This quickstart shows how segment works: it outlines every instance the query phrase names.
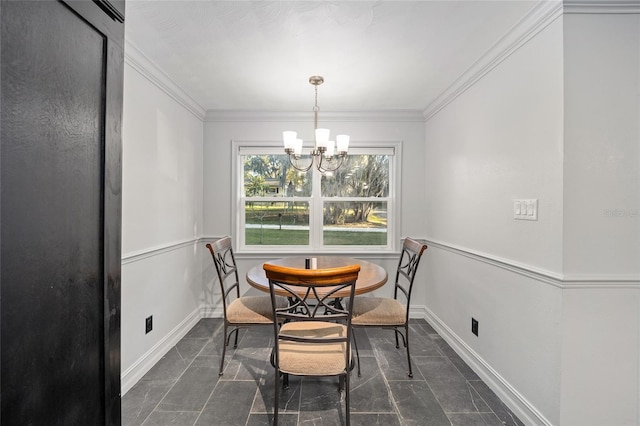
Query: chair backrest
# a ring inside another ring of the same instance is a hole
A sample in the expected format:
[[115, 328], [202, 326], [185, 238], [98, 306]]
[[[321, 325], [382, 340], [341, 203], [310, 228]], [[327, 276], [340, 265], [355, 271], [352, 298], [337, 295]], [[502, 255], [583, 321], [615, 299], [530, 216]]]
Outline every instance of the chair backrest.
[[[286, 340], [306, 343], [323, 344], [344, 343], [346, 348], [350, 348], [351, 330], [351, 317], [355, 292], [355, 285], [360, 269], [359, 264], [323, 269], [302, 269], [286, 267], [265, 263], [263, 267], [268, 278], [273, 309], [276, 352], [278, 352], [278, 341]], [[284, 335], [279, 332], [279, 324], [292, 321], [320, 321], [341, 322], [347, 326], [347, 334], [339, 337], [323, 338], [306, 338], [294, 335]], [[282, 308], [277, 308], [276, 299], [277, 294], [286, 294], [290, 302], [289, 306]], [[349, 297], [341, 300], [334, 296], [337, 292], [349, 288]], [[345, 352], [345, 366], [349, 363], [350, 349]], [[348, 306], [342, 306], [342, 300]]]
[[414, 281], [422, 254], [427, 249], [427, 245], [408, 237], [404, 239], [403, 246], [396, 273], [394, 293], [394, 298], [398, 299], [399, 294], [403, 293], [406, 303], [407, 319], [408, 319], [410, 300]]
[[226, 236], [206, 245], [210, 252], [215, 266], [221, 288], [221, 296], [223, 304], [223, 309], [226, 320], [226, 312], [230, 294], [235, 290], [234, 298], [240, 298], [240, 293], [238, 272], [233, 251], [231, 239], [229, 236]]

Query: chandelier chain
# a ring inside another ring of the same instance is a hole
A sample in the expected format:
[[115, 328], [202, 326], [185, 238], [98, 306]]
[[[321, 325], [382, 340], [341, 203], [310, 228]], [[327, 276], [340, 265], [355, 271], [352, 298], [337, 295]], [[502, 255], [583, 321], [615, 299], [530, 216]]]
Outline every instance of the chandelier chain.
[[315, 93], [315, 104], [313, 109], [314, 113], [314, 130], [318, 128], [318, 114], [319, 110], [318, 101], [318, 84], [314, 85]]

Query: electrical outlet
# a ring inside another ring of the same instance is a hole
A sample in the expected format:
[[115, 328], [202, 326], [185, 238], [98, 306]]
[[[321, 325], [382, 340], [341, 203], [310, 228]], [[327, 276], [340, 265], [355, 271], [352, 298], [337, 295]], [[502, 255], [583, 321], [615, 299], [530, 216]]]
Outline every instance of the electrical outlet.
[[479, 324], [477, 320], [473, 318], [472, 317], [471, 326], [471, 330], [474, 335], [478, 336], [478, 328]]
[[153, 325], [152, 318], [154, 317], [150, 316], [146, 318], [145, 323], [145, 334], [147, 334], [152, 331]]

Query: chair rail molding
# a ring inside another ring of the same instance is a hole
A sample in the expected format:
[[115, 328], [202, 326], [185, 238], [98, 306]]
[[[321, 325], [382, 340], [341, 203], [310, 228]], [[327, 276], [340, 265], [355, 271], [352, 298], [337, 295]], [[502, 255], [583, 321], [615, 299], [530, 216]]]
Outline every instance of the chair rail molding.
[[192, 238], [184, 240], [172, 242], [136, 251], [128, 253], [122, 255], [122, 263], [123, 265], [139, 261], [140, 260], [183, 248], [192, 246], [201, 242], [201, 238]]
[[597, 274], [563, 274], [549, 271], [496, 256], [459, 246], [449, 244], [439, 241], [426, 238], [419, 240], [425, 242], [428, 246], [451, 252], [474, 260], [492, 265], [502, 269], [528, 277], [537, 281], [563, 289], [575, 289], [579, 288], [590, 289], [623, 289], [640, 289], [640, 275], [623, 275], [609, 274], [605, 275]]

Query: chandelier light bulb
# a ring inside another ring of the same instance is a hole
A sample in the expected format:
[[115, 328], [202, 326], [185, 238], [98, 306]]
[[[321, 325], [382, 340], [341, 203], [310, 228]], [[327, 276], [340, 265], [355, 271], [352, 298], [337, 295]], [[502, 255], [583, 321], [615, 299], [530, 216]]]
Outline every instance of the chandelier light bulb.
[[329, 158], [333, 157], [333, 156], [335, 152], [335, 141], [330, 140], [330, 141], [327, 142], [326, 149], [325, 154], [324, 152], [325, 157]]
[[299, 156], [302, 154], [303, 140], [301, 139], [295, 139], [293, 148], [294, 150], [294, 155]]
[[293, 131], [285, 131], [283, 132], [283, 136], [284, 146], [285, 150], [290, 149], [294, 149], [297, 136], [297, 132]]
[[322, 148], [326, 148], [329, 141], [330, 131], [329, 129], [320, 128], [316, 129], [315, 128], [316, 148], [317, 149]]
[[337, 135], [336, 138], [336, 149], [338, 153], [346, 152], [348, 151], [349, 141], [350, 139], [349, 135], [343, 135], [345, 134], [341, 135]]

